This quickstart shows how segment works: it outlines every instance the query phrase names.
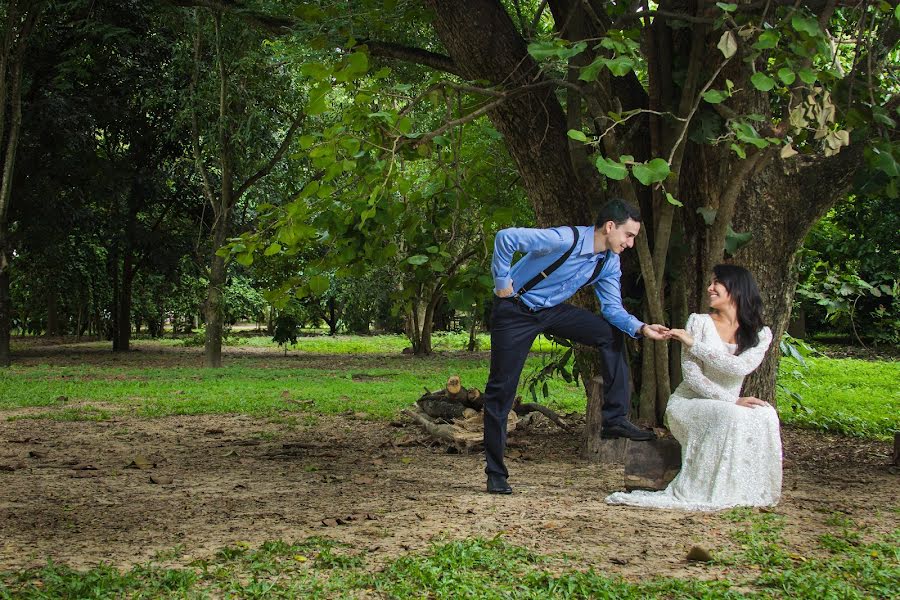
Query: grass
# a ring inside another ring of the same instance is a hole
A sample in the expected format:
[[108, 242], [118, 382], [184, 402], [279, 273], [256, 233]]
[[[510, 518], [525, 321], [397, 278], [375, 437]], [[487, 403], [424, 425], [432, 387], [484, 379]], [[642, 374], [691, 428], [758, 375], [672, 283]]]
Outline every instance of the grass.
[[[241, 413], [263, 416], [275, 415], [287, 410], [297, 410], [306, 403], [305, 409], [334, 415], [349, 410], [380, 418], [394, 418], [399, 410], [412, 404], [426, 388], [435, 390], [453, 374], [459, 375], [465, 384], [482, 389], [490, 366], [486, 358], [467, 359], [454, 357], [437, 359], [395, 359], [374, 358], [342, 367], [336, 362], [327, 363], [331, 368], [270, 368], [231, 366], [216, 370], [174, 367], [162, 368], [15, 366], [0, 372], [0, 410], [25, 407], [49, 407], [52, 411], [30, 415], [72, 420], [109, 414], [117, 404], [124, 410], [149, 418], [176, 414]], [[551, 385], [551, 406], [563, 412], [585, 408], [580, 388], [555, 380]], [[531, 358], [525, 372], [539, 365], [539, 358]], [[102, 410], [92, 404], [103, 403]], [[287, 390], [290, 402], [282, 395]]]
[[[143, 598], [355, 598], [364, 597], [449, 599], [464, 598], [516, 598], [527, 599], [610, 598], [633, 599], [656, 598], [891, 598], [900, 585], [900, 532], [878, 537], [840, 519], [829, 522], [834, 531], [820, 537], [815, 556], [799, 556], [786, 551], [782, 537], [782, 516], [743, 509], [721, 515], [722, 521], [731, 521], [737, 551], [713, 550], [714, 564], [744, 567], [742, 576], [733, 568], [731, 580], [656, 578], [636, 583], [589, 568], [568, 557], [544, 556], [497, 538], [438, 541], [426, 552], [404, 554], [378, 569], [368, 564], [361, 550], [318, 536], [294, 543], [272, 541], [253, 548], [246, 542], [223, 548], [214, 557], [171, 568], [152, 561], [123, 572], [105, 565], [80, 572], [51, 562], [39, 569], [0, 573], [0, 599], [77, 598], [91, 599], [128, 597]], [[177, 559], [180, 549], [156, 557], [160, 562]]]
[[[51, 418], [63, 420], [104, 420], [118, 410], [151, 417], [179, 414], [232, 413], [273, 416], [288, 410], [334, 414], [350, 410], [377, 418], [391, 418], [414, 401], [425, 388], [436, 389], [452, 374], [460, 375], [465, 386], [483, 388], [489, 369], [489, 359], [483, 354], [443, 350], [462, 347], [467, 339], [465, 334], [436, 335], [435, 346], [442, 353], [423, 360], [399, 354], [407, 341], [400, 336], [321, 336], [300, 338], [289, 362], [269, 361], [264, 354], [251, 361], [233, 361], [220, 371], [179, 367], [130, 367], [87, 365], [76, 367], [16, 366], [0, 371], [0, 410], [27, 407], [48, 407], [48, 412], [29, 414], [29, 418]], [[789, 399], [779, 394], [779, 411], [783, 422], [808, 428], [886, 440], [900, 427], [900, 389], [900, 362], [826, 358], [809, 358], [801, 380], [790, 380], [796, 368], [787, 361], [782, 364], [782, 381], [803, 395], [802, 407], [795, 411]], [[557, 379], [550, 382], [548, 405], [561, 412], [584, 411], [585, 401], [580, 388]], [[540, 368], [552, 344], [539, 337], [522, 376]], [[271, 349], [273, 359], [282, 352], [268, 337], [240, 337], [245, 346]], [[136, 348], [159, 348], [160, 341], [135, 340]], [[108, 343], [92, 342], [84, 345], [108, 348]], [[168, 340], [162, 346], [181, 344], [181, 340]]]
[[[900, 361], [873, 361], [853, 359], [807, 358], [808, 369], [802, 371], [803, 379], [792, 382], [788, 386], [802, 395], [802, 407], [797, 410], [792, 410], [790, 401], [785, 397], [779, 396], [779, 412], [783, 422], [813, 429], [863, 437], [886, 438], [892, 436], [894, 431], [900, 428]], [[783, 362], [781, 376], [786, 377], [794, 368]]]

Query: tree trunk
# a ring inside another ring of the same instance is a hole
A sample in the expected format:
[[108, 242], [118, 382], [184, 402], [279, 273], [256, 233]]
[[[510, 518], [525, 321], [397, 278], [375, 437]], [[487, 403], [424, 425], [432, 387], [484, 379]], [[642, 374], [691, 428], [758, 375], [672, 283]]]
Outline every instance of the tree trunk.
[[222, 345], [224, 313], [224, 289], [226, 281], [226, 270], [224, 258], [216, 255], [215, 250], [219, 248], [225, 240], [223, 234], [220, 241], [214, 244], [206, 301], [204, 307], [204, 315], [206, 323], [205, 340], [205, 367], [218, 368], [222, 366]]
[[58, 311], [58, 301], [56, 291], [51, 289], [48, 293], [47, 298], [47, 324], [46, 335], [50, 337], [62, 335], [61, 334]]
[[130, 241], [126, 241], [126, 248], [123, 256], [122, 273], [118, 293], [118, 297], [116, 305], [117, 316], [116, 323], [117, 327], [114, 332], [113, 350], [117, 352], [127, 352], [130, 348], [131, 326], [131, 319], [133, 292], [134, 269], [133, 264], [133, 253]]
[[10, 335], [11, 317], [11, 310], [9, 294], [10, 283], [9, 276], [9, 271], [6, 269], [0, 269], [0, 367], [8, 367], [11, 362]]

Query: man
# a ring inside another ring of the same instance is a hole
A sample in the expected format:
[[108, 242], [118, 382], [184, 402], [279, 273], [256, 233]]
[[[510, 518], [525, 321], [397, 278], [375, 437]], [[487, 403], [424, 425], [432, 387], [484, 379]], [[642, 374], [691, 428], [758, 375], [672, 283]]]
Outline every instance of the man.
[[[512, 493], [503, 459], [506, 442], [506, 425], [524, 363], [536, 336], [545, 332], [599, 349], [603, 364], [604, 396], [602, 436], [608, 438], [625, 437], [636, 440], [652, 440], [656, 435], [629, 422], [630, 388], [628, 368], [625, 360], [623, 332], [631, 336], [662, 340], [668, 329], [661, 325], [647, 325], [625, 311], [622, 305], [620, 286], [621, 271], [619, 253], [632, 246], [640, 230], [640, 215], [637, 209], [620, 199], [613, 199], [601, 208], [594, 227], [560, 227], [548, 229], [510, 228], [497, 232], [492, 263], [496, 297], [491, 320], [491, 369], [485, 393], [484, 418], [484, 436], [488, 493]], [[563, 302], [588, 283], [593, 286], [601, 305], [601, 316]], [[516, 251], [525, 254], [515, 265], [510, 264]]]

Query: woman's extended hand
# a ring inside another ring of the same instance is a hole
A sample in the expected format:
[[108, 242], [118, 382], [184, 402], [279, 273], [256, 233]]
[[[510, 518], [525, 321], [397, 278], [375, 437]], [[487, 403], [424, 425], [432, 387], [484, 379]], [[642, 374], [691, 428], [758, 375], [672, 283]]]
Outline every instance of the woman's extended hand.
[[769, 403], [752, 396], [750, 397], [741, 397], [737, 400], [736, 405], [742, 406], [750, 408], [770, 406]]
[[667, 333], [667, 337], [670, 339], [674, 338], [681, 342], [688, 348], [692, 347], [694, 343], [694, 338], [686, 330], [682, 329], [670, 329]]

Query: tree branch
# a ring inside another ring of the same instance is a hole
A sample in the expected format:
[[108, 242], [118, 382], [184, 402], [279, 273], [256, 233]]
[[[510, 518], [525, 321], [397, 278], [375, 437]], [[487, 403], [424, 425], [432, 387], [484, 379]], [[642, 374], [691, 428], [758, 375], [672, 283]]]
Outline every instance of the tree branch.
[[359, 43], [368, 47], [369, 53], [373, 56], [398, 60], [423, 65], [441, 71], [456, 75], [466, 80], [468, 78], [450, 57], [419, 48], [405, 46], [388, 42], [383, 42], [372, 40], [366, 40]]
[[235, 195], [235, 202], [241, 198], [243, 194], [259, 180], [269, 174], [274, 167], [283, 157], [291, 141], [305, 116], [306, 115], [302, 113], [295, 118], [276, 152], [266, 164], [244, 182], [239, 188]]

